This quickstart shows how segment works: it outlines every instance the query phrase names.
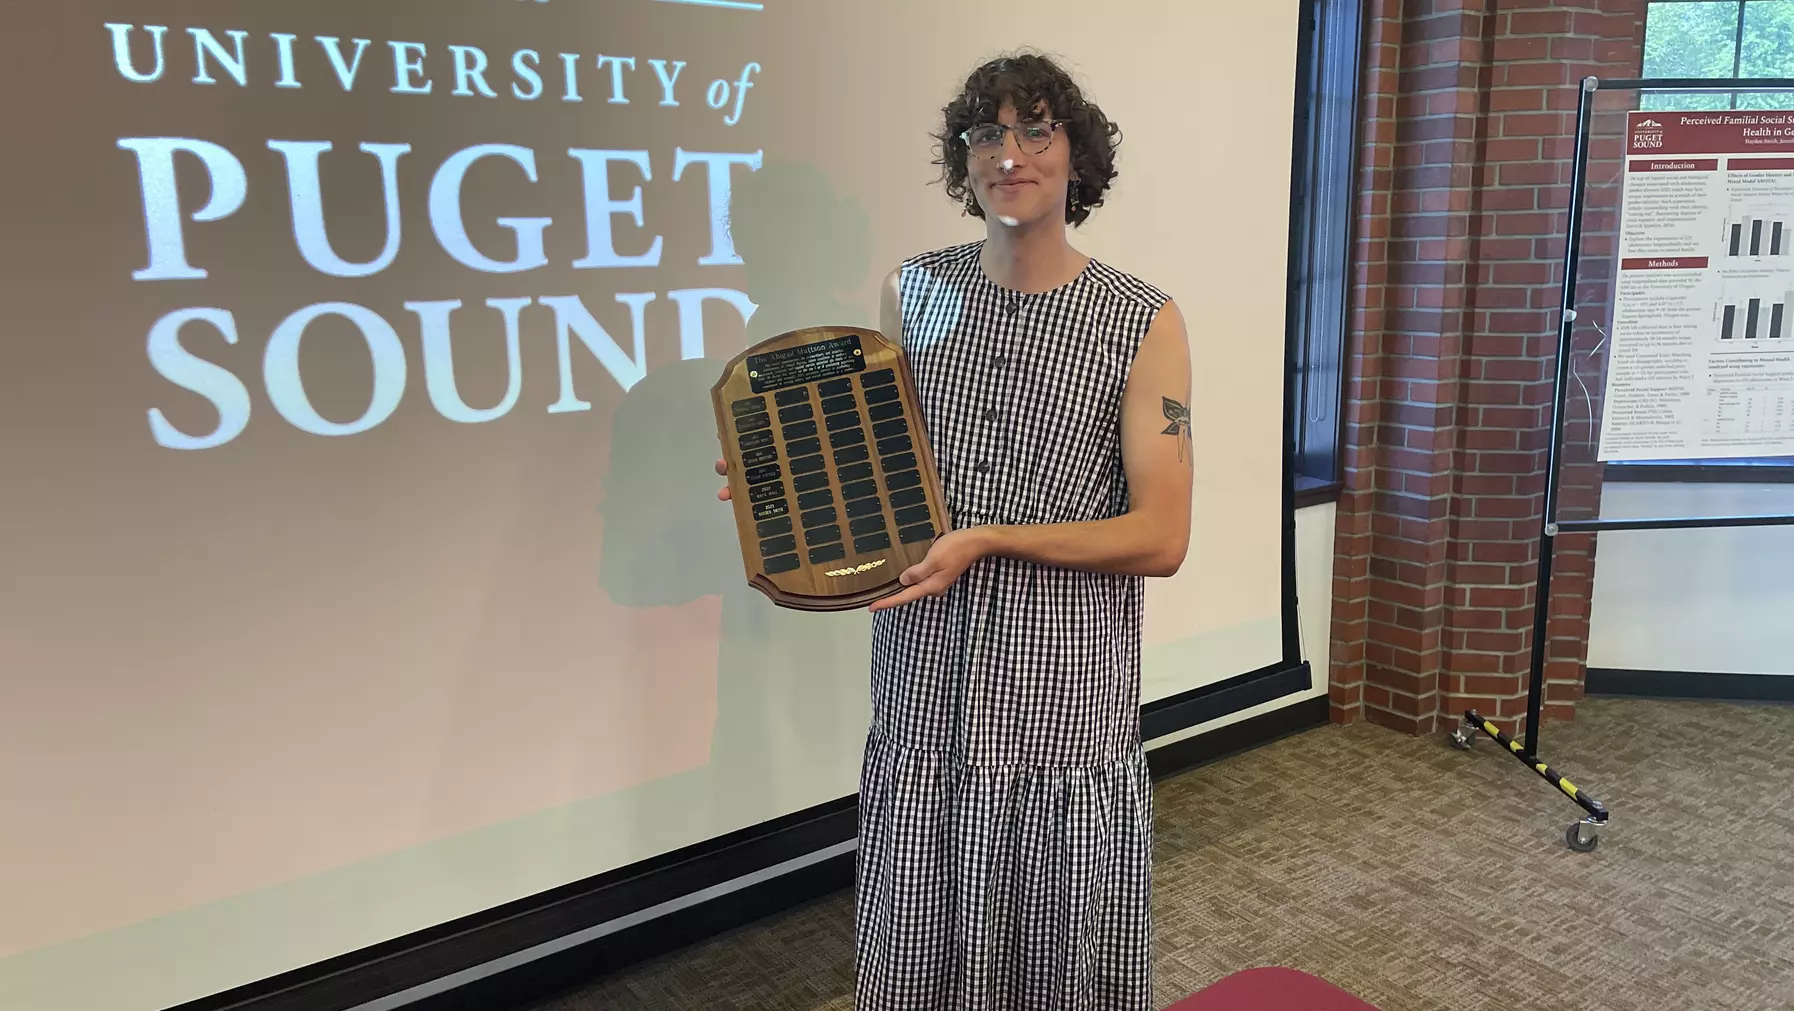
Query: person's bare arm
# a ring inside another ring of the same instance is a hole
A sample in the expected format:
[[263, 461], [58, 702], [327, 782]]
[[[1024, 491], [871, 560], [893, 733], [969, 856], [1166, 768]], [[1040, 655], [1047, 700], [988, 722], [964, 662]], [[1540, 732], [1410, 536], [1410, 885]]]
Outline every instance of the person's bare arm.
[[1123, 463], [1129, 490], [1129, 507], [1122, 516], [1091, 522], [1008, 526], [988, 525], [953, 531], [938, 539], [925, 560], [902, 574], [906, 589], [873, 605], [874, 611], [899, 606], [918, 598], [943, 593], [971, 564], [986, 556], [1005, 556], [1061, 568], [1160, 577], [1175, 574], [1186, 556], [1190, 533], [1193, 457], [1190, 418], [1191, 377], [1188, 338], [1181, 313], [1173, 302], [1166, 304], [1142, 341], [1123, 397], [1121, 427]]

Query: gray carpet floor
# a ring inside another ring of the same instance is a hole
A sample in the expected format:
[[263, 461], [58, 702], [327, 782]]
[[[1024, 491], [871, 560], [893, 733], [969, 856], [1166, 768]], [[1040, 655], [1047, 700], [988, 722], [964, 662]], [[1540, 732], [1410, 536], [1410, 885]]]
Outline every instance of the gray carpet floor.
[[[1157, 789], [1156, 988], [1161, 1008], [1238, 970], [1276, 964], [1314, 973], [1388, 1011], [1647, 1011], [1781, 1011], [1794, 1008], [1794, 707], [1591, 698], [1574, 724], [1546, 727], [1542, 756], [1614, 811], [1614, 824], [1594, 854], [1570, 853], [1561, 835], [1581, 811], [1484, 737], [1468, 754], [1371, 726], [1323, 727], [1168, 778]], [[611, 978], [543, 1005], [541, 1011], [848, 1011], [852, 1006], [852, 895], [841, 894]]]

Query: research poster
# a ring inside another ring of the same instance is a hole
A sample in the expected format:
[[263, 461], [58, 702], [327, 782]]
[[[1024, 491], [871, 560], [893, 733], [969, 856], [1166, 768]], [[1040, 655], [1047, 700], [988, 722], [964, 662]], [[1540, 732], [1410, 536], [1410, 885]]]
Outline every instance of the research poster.
[[1794, 455], [1794, 111], [1703, 111], [1629, 113], [1618, 271], [1599, 457], [1603, 462]]

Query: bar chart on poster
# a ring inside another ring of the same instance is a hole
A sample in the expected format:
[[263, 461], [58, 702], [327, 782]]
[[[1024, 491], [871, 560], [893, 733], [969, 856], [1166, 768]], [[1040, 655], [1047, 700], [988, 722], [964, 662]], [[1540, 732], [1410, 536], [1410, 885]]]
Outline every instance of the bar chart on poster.
[[1599, 459], [1605, 462], [1769, 456], [1794, 454], [1794, 111], [1759, 111], [1629, 113], [1606, 394], [1602, 402]]
[[1761, 213], [1732, 215], [1723, 233], [1728, 257], [1739, 257], [1788, 256], [1792, 252], [1790, 228], [1794, 228], [1794, 217], [1784, 210], [1776, 209], [1766, 215]]
[[1787, 336], [1789, 306], [1794, 305], [1794, 290], [1758, 292], [1762, 285], [1746, 283], [1728, 286], [1721, 299], [1718, 339], [1723, 342], [1777, 341]]

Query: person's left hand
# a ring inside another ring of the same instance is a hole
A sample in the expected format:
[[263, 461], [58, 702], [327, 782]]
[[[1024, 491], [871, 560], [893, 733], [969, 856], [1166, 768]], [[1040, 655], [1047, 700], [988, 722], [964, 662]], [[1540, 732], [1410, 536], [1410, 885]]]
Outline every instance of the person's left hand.
[[870, 604], [869, 611], [876, 612], [902, 606], [924, 597], [943, 595], [964, 572], [987, 553], [975, 528], [948, 532], [933, 542], [925, 559], [901, 573], [900, 580], [905, 589]]

